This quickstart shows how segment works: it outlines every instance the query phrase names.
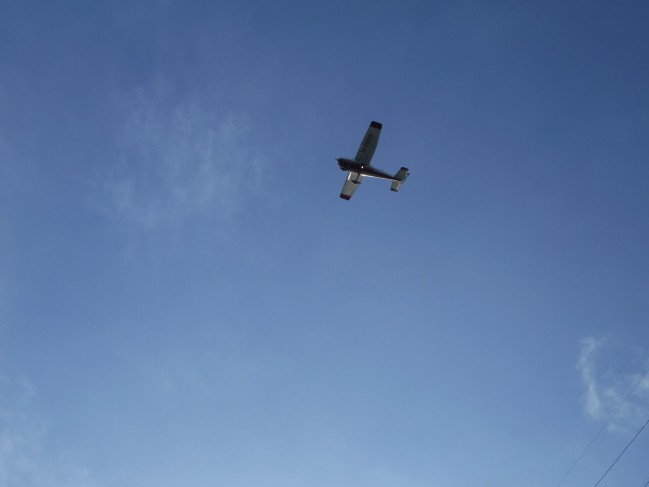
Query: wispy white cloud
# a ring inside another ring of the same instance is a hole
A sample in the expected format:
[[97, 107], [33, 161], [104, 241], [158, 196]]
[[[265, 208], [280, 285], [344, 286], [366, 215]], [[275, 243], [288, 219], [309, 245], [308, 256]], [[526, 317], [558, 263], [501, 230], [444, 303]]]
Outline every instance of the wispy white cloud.
[[88, 487], [96, 485], [89, 470], [81, 465], [74, 451], [52, 451], [48, 446], [48, 423], [46, 419], [33, 412], [32, 404], [36, 393], [34, 386], [26, 380], [13, 381], [2, 379], [0, 384], [0, 484], [4, 487]]
[[211, 98], [188, 95], [178, 97], [161, 81], [147, 90], [141, 90], [125, 101], [125, 119], [121, 128], [119, 158], [111, 168], [101, 176], [102, 193], [108, 197], [108, 208], [111, 215], [135, 225], [144, 230], [178, 226], [190, 217], [227, 218], [235, 214], [252, 194], [259, 192], [266, 163], [265, 159], [256, 148], [254, 135], [248, 119], [245, 115], [222, 112]]
[[[648, 364], [646, 359], [632, 364], [633, 369], [629, 371], [622, 371], [624, 367], [628, 367], [633, 355], [629, 350], [622, 350], [606, 339], [589, 336], [581, 339], [581, 348], [578, 361], [576, 366], [580, 373], [585, 387], [584, 406], [587, 416], [595, 420], [606, 420], [611, 419], [608, 425], [608, 430], [625, 430], [643, 423], [649, 416], [649, 375], [645, 375]], [[603, 351], [610, 352], [603, 356]]]

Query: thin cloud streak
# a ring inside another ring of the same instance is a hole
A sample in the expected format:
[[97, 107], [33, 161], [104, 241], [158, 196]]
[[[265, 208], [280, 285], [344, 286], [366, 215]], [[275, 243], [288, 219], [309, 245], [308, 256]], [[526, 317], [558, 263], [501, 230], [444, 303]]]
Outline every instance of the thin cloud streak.
[[585, 408], [588, 415], [595, 419], [600, 419], [602, 407], [596, 376], [595, 361], [595, 355], [597, 351], [603, 344], [603, 340], [598, 340], [593, 337], [587, 337], [581, 340], [581, 350], [577, 364], [577, 368], [580, 372], [586, 389]]
[[127, 115], [123, 125], [120, 143], [121, 155], [115, 167], [110, 170], [102, 185], [108, 200], [109, 213], [116, 218], [128, 222], [145, 231], [182, 225], [185, 220], [194, 217], [226, 219], [234, 215], [244, 203], [244, 198], [261, 187], [266, 162], [250, 142], [251, 132], [247, 119], [244, 115], [218, 114], [212, 104], [192, 96], [174, 101], [164, 88], [156, 88], [151, 95], [142, 91], [127, 101]]
[[33, 412], [31, 406], [36, 395], [36, 388], [28, 380], [12, 381], [3, 379], [0, 383], [0, 443], [0, 485], [7, 487], [88, 487], [96, 485], [89, 470], [79, 464], [76, 453], [72, 451], [48, 451], [48, 420]]

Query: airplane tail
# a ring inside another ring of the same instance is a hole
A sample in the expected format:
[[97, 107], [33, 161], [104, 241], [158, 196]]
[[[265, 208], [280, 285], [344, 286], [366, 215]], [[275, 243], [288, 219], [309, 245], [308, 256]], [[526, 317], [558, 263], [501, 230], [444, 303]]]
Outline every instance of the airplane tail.
[[395, 174], [393, 182], [392, 180], [391, 190], [395, 192], [399, 191], [399, 190], [409, 175], [409, 169], [404, 167], [400, 167], [402, 168]]

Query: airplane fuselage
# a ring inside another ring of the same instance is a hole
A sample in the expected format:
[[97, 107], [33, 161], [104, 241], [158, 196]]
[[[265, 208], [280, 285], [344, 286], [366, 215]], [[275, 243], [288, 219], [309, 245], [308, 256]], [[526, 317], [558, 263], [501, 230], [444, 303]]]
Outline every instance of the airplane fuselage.
[[337, 161], [341, 170], [345, 171], [349, 171], [371, 177], [391, 180], [395, 180], [394, 176], [378, 169], [368, 164], [363, 164], [351, 159], [343, 158], [338, 158]]

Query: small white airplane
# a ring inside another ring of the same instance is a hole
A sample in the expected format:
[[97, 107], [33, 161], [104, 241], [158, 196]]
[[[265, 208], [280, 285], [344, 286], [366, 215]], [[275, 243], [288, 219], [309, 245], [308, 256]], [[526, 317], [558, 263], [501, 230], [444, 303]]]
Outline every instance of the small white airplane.
[[348, 175], [341, 192], [340, 197], [349, 201], [365, 176], [369, 177], [392, 180], [391, 190], [397, 192], [402, 186], [409, 174], [408, 168], [403, 167], [393, 176], [370, 165], [371, 160], [376, 148], [382, 127], [380, 122], [372, 121], [354, 159], [340, 158], [336, 159], [341, 170], [348, 171]]

